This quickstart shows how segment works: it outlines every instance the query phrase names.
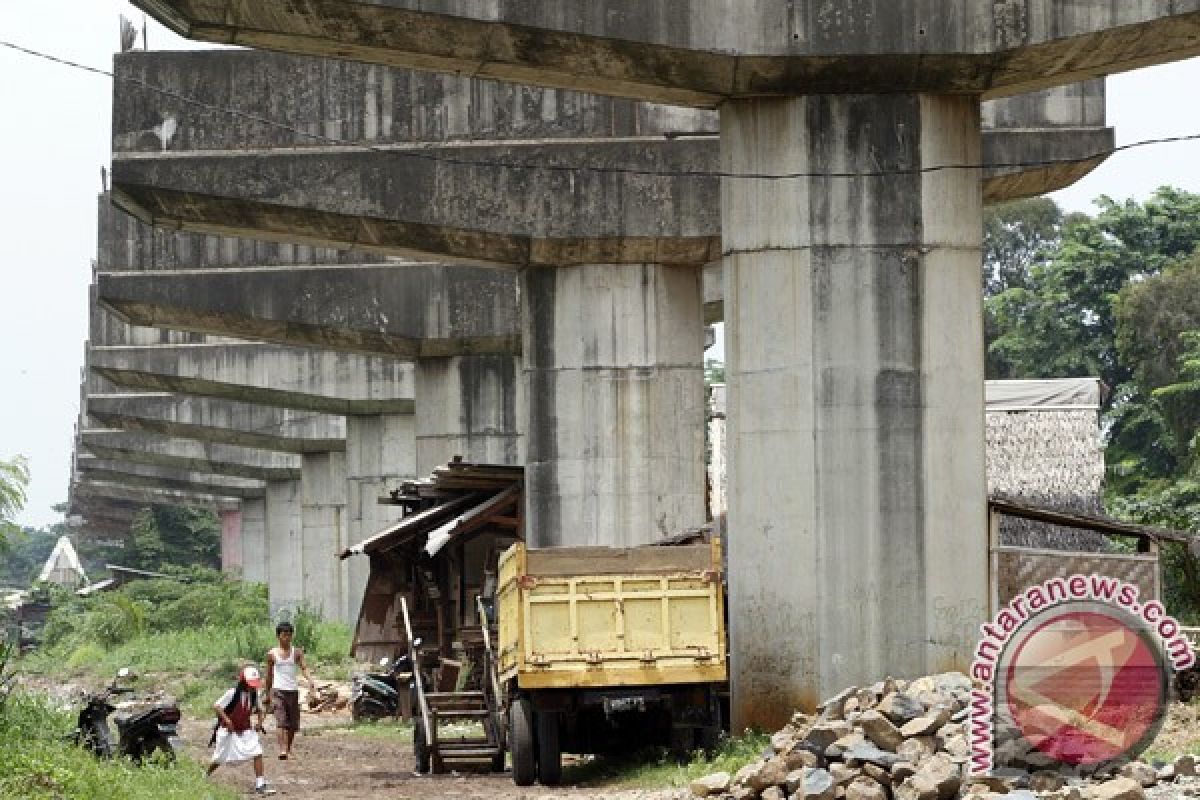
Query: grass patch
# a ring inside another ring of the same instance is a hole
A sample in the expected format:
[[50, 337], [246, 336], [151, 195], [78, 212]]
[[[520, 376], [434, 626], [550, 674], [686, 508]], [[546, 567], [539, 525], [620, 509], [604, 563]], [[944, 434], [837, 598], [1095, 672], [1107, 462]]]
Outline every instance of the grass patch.
[[107, 797], [129, 800], [234, 800], [238, 795], [210, 783], [203, 777], [203, 767], [185, 758], [174, 764], [154, 763], [137, 768], [123, 758], [102, 762], [64, 739], [74, 727], [70, 714], [55, 712], [38, 699], [22, 693], [13, 693], [0, 716], [0, 798], [28, 800], [90, 800]]
[[302, 729], [302, 735], [313, 736], [338, 735], [353, 735], [371, 739], [411, 743], [413, 739], [413, 724], [400, 721], [382, 720], [380, 721], [367, 721]]
[[654, 749], [619, 758], [599, 757], [575, 765], [565, 766], [563, 773], [563, 782], [570, 785], [601, 786], [624, 788], [686, 787], [692, 780], [715, 772], [724, 771], [734, 774], [737, 770], [761, 757], [763, 751], [770, 746], [769, 735], [748, 731], [743, 736], [723, 738], [711, 760], [698, 751], [685, 763], [680, 763], [677, 757], [664, 749]]

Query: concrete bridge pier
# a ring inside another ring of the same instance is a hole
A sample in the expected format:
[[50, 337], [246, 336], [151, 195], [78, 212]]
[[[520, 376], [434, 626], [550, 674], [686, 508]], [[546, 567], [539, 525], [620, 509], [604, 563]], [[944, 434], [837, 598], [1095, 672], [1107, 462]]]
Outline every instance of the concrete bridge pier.
[[305, 454], [302, 458], [302, 491], [301, 558], [305, 602], [328, 619], [347, 620], [348, 598], [344, 563], [335, 556], [346, 547], [347, 468], [345, 452]]
[[917, 675], [968, 667], [973, 626], [986, 617], [987, 540], [978, 534], [985, 516], [982, 330], [980, 171], [973, 169], [921, 170], [981, 162], [980, 102], [969, 95], [887, 94], [736, 100], [721, 106], [722, 168], [733, 173], [799, 173], [810, 177], [783, 180], [725, 179], [721, 190], [725, 257], [730, 453], [729, 536], [731, 639], [735, 731], [754, 725], [772, 730], [792, 708], [813, 708], [825, 695], [886, 675]]
[[223, 572], [234, 575], [242, 575], [244, 553], [241, 503], [236, 501], [222, 501], [218, 507], [218, 518], [221, 528], [221, 540], [220, 549], [221, 567]]
[[464, 355], [421, 359], [416, 362], [416, 456], [417, 474], [424, 475], [457, 455], [470, 462], [516, 465], [523, 463], [522, 440], [518, 424], [521, 402], [520, 359], [517, 355]]
[[523, 270], [521, 277], [522, 327], [527, 415], [526, 526], [535, 546], [642, 545], [704, 522], [702, 324], [701, 266], [587, 264]]
[[[346, 452], [347, 536], [348, 544], [353, 545], [375, 534], [388, 524], [400, 518], [401, 510], [398, 506], [379, 504], [378, 499], [404, 481], [417, 478], [414, 414], [385, 413], [381, 414], [355, 414], [346, 416]], [[365, 558], [351, 558], [340, 562], [348, 570], [346, 574], [348, 603], [346, 620], [356, 621], [369, 574], [369, 561]]]
[[268, 482], [266, 498], [266, 559], [269, 608], [273, 616], [283, 609], [294, 611], [304, 604], [306, 597], [303, 579], [303, 496], [301, 479]]
[[244, 581], [262, 583], [268, 582], [267, 549], [267, 498], [243, 500], [241, 510], [242, 576]]

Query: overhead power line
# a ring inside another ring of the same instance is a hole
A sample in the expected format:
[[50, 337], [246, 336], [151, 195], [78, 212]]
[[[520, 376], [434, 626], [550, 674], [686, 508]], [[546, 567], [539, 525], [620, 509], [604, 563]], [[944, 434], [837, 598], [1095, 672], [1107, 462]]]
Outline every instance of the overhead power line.
[[[396, 158], [418, 159], [457, 166], [569, 173], [587, 172], [655, 177], [691, 177], [774, 181], [823, 178], [867, 178], [987, 169], [1021, 169], [1081, 164], [1135, 149], [1174, 143], [1200, 140], [1200, 133], [1147, 139], [1103, 149], [1083, 157], [1006, 162], [990, 164], [957, 164], [928, 166], [909, 169], [844, 172], [791, 172], [785, 173], [733, 172], [717, 170], [660, 170], [629, 167], [547, 164], [489, 159], [475, 159], [450, 156], [434, 150], [443, 143], [427, 143], [424, 148], [398, 150], [311, 132], [250, 112], [209, 103], [148, 82], [133, 76], [118, 75], [111, 71], [87, 65], [0, 39], [0, 45], [19, 53], [128, 84], [211, 113], [234, 117], [284, 131], [317, 143], [378, 153]], [[675, 139], [687, 134], [675, 133], [664, 134], [665, 139]]]

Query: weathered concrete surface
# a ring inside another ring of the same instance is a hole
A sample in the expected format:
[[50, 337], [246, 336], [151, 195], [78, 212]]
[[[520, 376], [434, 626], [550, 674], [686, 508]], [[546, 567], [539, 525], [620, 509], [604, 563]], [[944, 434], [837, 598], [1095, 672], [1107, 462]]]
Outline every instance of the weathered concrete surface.
[[[192, 76], [204, 74], [205, 102], [260, 112], [256, 75], [287, 90], [272, 92], [273, 102], [296, 128], [371, 147], [333, 146], [236, 117], [223, 117], [218, 124], [183, 103], [123, 82], [114, 96], [114, 197], [121, 206], [148, 219], [201, 232], [264, 237], [350, 247], [388, 253], [503, 264], [704, 263], [719, 258], [718, 148], [714, 115], [495, 83], [252, 52], [217, 51], [206, 53], [128, 53], [117, 58], [118, 74], [186, 95], [196, 90]], [[1062, 188], [1093, 169], [1113, 138], [1104, 126], [1102, 81], [988, 105], [996, 142], [983, 148], [997, 170], [985, 180], [985, 196], [996, 201]], [[180, 251], [209, 253], [220, 246], [185, 240], [137, 246], [146, 237], [129, 232], [115, 248], [144, 270], [162, 262], [182, 266]], [[664, 133], [709, 132], [711, 137], [666, 139]], [[1064, 155], [1085, 160], [1074, 164], [1038, 164]], [[318, 115], [325, 105], [338, 110], [337, 124]], [[1022, 163], [1019, 181], [1000, 164]], [[229, 244], [230, 253], [249, 253], [252, 246]], [[255, 190], [244, 190], [249, 175]]]
[[811, 708], [835, 691], [885, 674], [910, 676], [968, 668], [978, 628], [987, 612], [987, 542], [985, 527], [980, 200], [976, 176], [967, 171], [903, 172], [902, 167], [978, 161], [979, 107], [971, 97], [893, 95], [835, 96], [730, 103], [722, 109], [724, 164], [729, 171], [874, 172], [851, 181], [820, 177], [789, 182], [729, 181], [724, 186], [727, 269], [727, 365], [730, 446], [729, 543], [732, 676], [734, 728], [782, 725], [793, 708]]
[[300, 480], [275, 481], [268, 484], [266, 503], [266, 559], [269, 608], [274, 617], [282, 609], [296, 610], [303, 607], [305, 599], [303, 545], [303, 494]]
[[[511, 266], [557, 266], [596, 263], [704, 264], [720, 257], [717, 163], [719, 146], [716, 138], [667, 140], [646, 139], [579, 144], [547, 142], [524, 146], [483, 144], [403, 152], [399, 146], [386, 156], [349, 147], [302, 151], [261, 151], [253, 162], [258, 188], [251, 200], [243, 188], [248, 154], [206, 152], [150, 156], [114, 154], [114, 203], [147, 222], [201, 232], [357, 247], [395, 255]], [[1063, 188], [1094, 169], [1112, 143], [1111, 131], [1104, 129], [993, 134], [988, 149], [1005, 163], [1032, 163], [1066, 156], [1084, 160], [1022, 169], [998, 168], [984, 180], [985, 196], [994, 203]], [[433, 158], [552, 165], [559, 169], [471, 166]]]
[[333, 414], [364, 413], [412, 413], [414, 406], [413, 365], [387, 358], [249, 343], [140, 347], [92, 347], [90, 357], [91, 369], [118, 386], [129, 389], [181, 393]]
[[265, 482], [245, 479], [212, 475], [162, 467], [107, 460], [78, 454], [75, 459], [75, 469], [79, 475], [95, 480], [123, 485], [191, 491], [218, 496], [243, 499], [265, 497]]
[[[379, 504], [378, 500], [401, 483], [418, 477], [415, 420], [413, 415], [391, 414], [387, 415], [351, 415], [346, 418], [347, 431], [346, 442], [348, 541], [353, 544], [370, 537], [402, 516], [399, 506]], [[349, 619], [356, 619], [369, 575], [369, 564], [366, 558], [352, 558], [341, 562], [348, 565], [347, 586]]]
[[84, 430], [79, 433], [79, 448], [105, 460], [181, 469], [199, 473], [206, 473], [264, 481], [296, 480], [300, 478], [301, 460], [299, 456], [236, 446], [205, 443], [193, 440], [149, 434], [102, 430]]
[[212, 511], [216, 511], [221, 497], [212, 495], [165, 489], [144, 488], [81, 478], [73, 482], [73, 493], [78, 496], [125, 500], [146, 505], [173, 505]]
[[[120, 94], [128, 99], [113, 111], [113, 151], [160, 152], [166, 150], [240, 149], [325, 146], [331, 139], [387, 144], [428, 141], [608, 138], [716, 129], [716, 116], [710, 112], [475, 79], [466, 75], [436, 75], [428, 72], [392, 69], [345, 61], [245, 50], [213, 50], [178, 52], [131, 51], [114, 59]], [[287, 121], [287, 128], [263, 124], [247, 117], [198, 113], [194, 106], [145, 87], [169, 89], [223, 108], [232, 108]], [[330, 254], [312, 254], [313, 259], [326, 259]], [[193, 81], [196, 74], [204, 74], [203, 82]]]
[[973, 2], [950, 7], [930, 0], [860, 0], [849, 6], [835, 6], [821, 0], [774, 0], [731, 6], [727, 0], [695, 0], [686, 4], [651, 4], [638, 0], [604, 0], [568, 11], [559, 4], [505, 1], [483, 4], [469, 0], [377, 0], [365, 3], [340, 0], [299, 6], [287, 0], [232, 4], [215, 0], [134, 0], [135, 4], [187, 37], [203, 40], [590, 91], [682, 105], [712, 107], [729, 98], [850, 92], [923, 92], [1010, 95], [1200, 54], [1200, 1], [1109, 0], [1028, 0], [1018, 3]]
[[131, 523], [140, 506], [129, 502], [116, 499], [87, 497], [76, 495], [69, 480], [66, 518], [80, 517], [83, 525], [92, 529], [123, 536], [128, 534]]
[[349, 622], [348, 569], [344, 561], [336, 557], [348, 544], [346, 455], [340, 452], [304, 455], [301, 482], [302, 577], [305, 602], [327, 618]]
[[526, 391], [529, 407], [526, 472], [528, 486], [526, 530], [534, 546], [644, 544], [703, 523], [703, 396], [700, 268], [645, 265], [641, 267], [593, 265], [584, 267], [531, 270], [522, 273]]
[[517, 465], [524, 464], [523, 438], [520, 432], [525, 425], [521, 365], [521, 359], [511, 355], [480, 356], [422, 359], [416, 363], [416, 465], [418, 475], [426, 475], [436, 467], [457, 456], [473, 462]]
[[[242, 514], [240, 501], [239, 503], [224, 503], [220, 505], [217, 514], [220, 527], [220, 555], [222, 572], [234, 576], [241, 576], [243, 572], [244, 545], [242, 539]], [[263, 497], [265, 501], [265, 486]]]
[[96, 273], [135, 271], [163, 271], [257, 267], [354, 265], [371, 262], [366, 254], [344, 249], [320, 248], [250, 239], [215, 237], [151, 228], [112, 205], [110, 193], [98, 195], [98, 235]]
[[267, 502], [265, 498], [260, 500], [244, 500], [241, 509], [241, 533], [242, 551], [241, 566], [243, 580], [265, 584], [268, 580], [267, 547]]
[[289, 345], [304, 345], [353, 352], [391, 355], [408, 359], [475, 354], [510, 354], [520, 351], [515, 275], [491, 269], [431, 264], [368, 264], [304, 268], [300, 267], [138, 272], [98, 275], [98, 302], [129, 324], [225, 335]]
[[221, 399], [155, 392], [89, 394], [86, 398], [87, 415], [100, 427], [155, 434], [296, 454], [345, 450], [346, 422], [342, 416], [264, 406]]

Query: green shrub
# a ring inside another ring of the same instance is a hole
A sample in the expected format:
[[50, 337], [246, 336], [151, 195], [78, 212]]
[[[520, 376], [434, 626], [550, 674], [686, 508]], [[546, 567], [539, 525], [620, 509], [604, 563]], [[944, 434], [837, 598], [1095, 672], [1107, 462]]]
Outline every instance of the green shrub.
[[77, 634], [108, 648], [124, 643], [142, 634], [146, 629], [147, 610], [120, 592], [113, 592], [100, 598], [96, 604], [85, 614]]
[[105, 650], [99, 644], [87, 643], [74, 648], [66, 660], [67, 669], [76, 670], [86, 669], [93, 665], [103, 662], [105, 658]]
[[126, 800], [179, 799], [232, 800], [236, 795], [207, 781], [200, 766], [185, 758], [176, 763], [156, 762], [135, 768], [128, 760], [98, 760], [65, 739], [74, 724], [69, 714], [52, 711], [43, 702], [24, 694], [14, 693], [0, 718], [0, 798], [19, 798], [25, 800], [91, 800], [108, 797]]

